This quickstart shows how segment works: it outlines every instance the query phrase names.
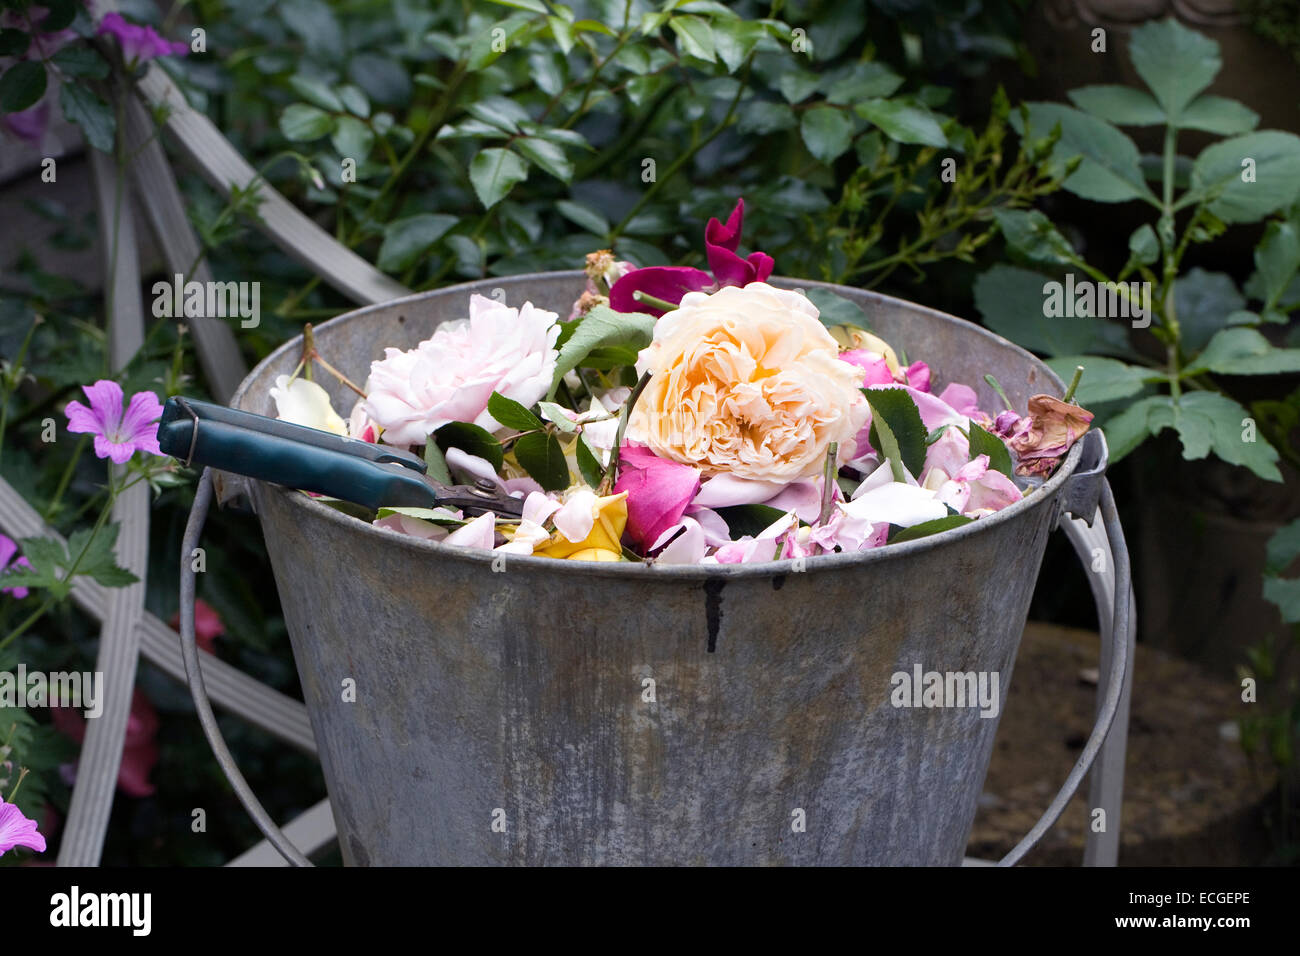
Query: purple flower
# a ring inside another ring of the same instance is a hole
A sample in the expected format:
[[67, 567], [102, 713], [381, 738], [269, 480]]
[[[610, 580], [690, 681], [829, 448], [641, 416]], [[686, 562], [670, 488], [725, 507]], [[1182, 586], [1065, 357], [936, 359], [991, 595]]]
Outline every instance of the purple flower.
[[152, 392], [142, 391], [132, 395], [128, 406], [123, 410], [124, 391], [115, 381], [100, 380], [82, 388], [90, 403], [89, 408], [75, 400], [68, 403], [65, 410], [69, 432], [94, 434], [94, 453], [100, 458], [108, 458], [117, 464], [124, 464], [137, 450], [162, 457], [156, 434], [156, 424], [162, 413], [162, 405]]
[[46, 839], [38, 832], [36, 822], [25, 817], [16, 805], [6, 803], [0, 797], [0, 856], [17, 846], [23, 846], [43, 853], [46, 849]]
[[158, 57], [170, 55], [185, 56], [189, 48], [185, 43], [168, 41], [160, 36], [150, 26], [132, 24], [123, 19], [116, 11], [106, 15], [100, 23], [98, 31], [99, 35], [107, 34], [116, 37], [120, 45], [123, 56], [127, 63], [132, 65]]
[[35, 105], [21, 112], [6, 114], [0, 118], [0, 128], [15, 138], [39, 149], [44, 140], [50, 123], [52, 101], [48, 95]]
[[[16, 561], [11, 562], [18, 550], [18, 546], [15, 541], [0, 532], [0, 578], [11, 569], [17, 567], [31, 567], [30, 563], [26, 557], [18, 557]], [[17, 599], [22, 599], [28, 596], [28, 588], [19, 586], [0, 588], [0, 593], [8, 594]]]
[[664, 310], [638, 300], [633, 296], [636, 291], [673, 303], [678, 303], [687, 292], [696, 291], [712, 292], [724, 286], [741, 286], [766, 280], [774, 269], [774, 259], [765, 253], [755, 252], [743, 259], [737, 253], [742, 232], [744, 204], [742, 197], [737, 202], [725, 225], [715, 218], [710, 219], [705, 234], [707, 256], [712, 273], [690, 267], [646, 267], [626, 273], [610, 289], [609, 303], [612, 310], [624, 312], [643, 312], [658, 316], [664, 314]]

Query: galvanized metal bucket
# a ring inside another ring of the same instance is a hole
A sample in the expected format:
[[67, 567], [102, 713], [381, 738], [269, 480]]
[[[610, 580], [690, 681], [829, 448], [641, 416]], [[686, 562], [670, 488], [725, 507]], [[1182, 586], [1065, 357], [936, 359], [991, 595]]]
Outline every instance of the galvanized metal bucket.
[[[679, 567], [568, 562], [457, 549], [380, 530], [289, 490], [257, 482], [246, 489], [261, 520], [325, 774], [344, 859], [348, 864], [958, 864], [962, 860], [1046, 541], [1067, 499], [1097, 495], [1083, 485], [1078, 444], [1050, 482], [1018, 504], [952, 532], [869, 552], [754, 565]], [[876, 333], [931, 365], [937, 382], [971, 383], [988, 409], [998, 405], [982, 375], [993, 372], [1018, 408], [1035, 392], [1060, 392], [1061, 382], [1032, 355], [976, 326], [902, 301], [840, 286], [831, 288], [863, 306]], [[466, 316], [470, 292], [567, 313], [584, 280], [575, 272], [508, 277], [473, 283], [357, 310], [315, 328], [318, 349], [348, 376], [361, 382], [384, 346], [413, 347], [443, 321]], [[921, 671], [997, 677], [1000, 706], [896, 706], [895, 690]], [[231, 404], [259, 414], [274, 413], [268, 390], [299, 361], [300, 340], [278, 349], [247, 377]], [[1085, 758], [1090, 762], [1115, 711], [1103, 707]], [[354, 395], [319, 376], [342, 411]], [[205, 487], [188, 537], [196, 540], [208, 499]], [[1127, 563], [1116, 596], [1128, 594]], [[192, 603], [191, 576], [182, 593]]]

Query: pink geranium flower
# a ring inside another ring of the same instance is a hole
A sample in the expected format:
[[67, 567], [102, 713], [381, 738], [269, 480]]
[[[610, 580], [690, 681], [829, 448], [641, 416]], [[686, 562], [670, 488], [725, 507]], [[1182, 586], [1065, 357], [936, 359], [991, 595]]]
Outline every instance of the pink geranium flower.
[[123, 404], [124, 392], [116, 382], [104, 379], [82, 388], [90, 403], [88, 407], [75, 400], [68, 403], [65, 410], [69, 422], [68, 431], [94, 434], [94, 451], [98, 458], [107, 458], [118, 464], [124, 464], [137, 451], [162, 456], [155, 427], [162, 414], [162, 405], [152, 392], [142, 391], [134, 394], [124, 411]]
[[36, 822], [26, 817], [16, 805], [6, 803], [0, 796], [0, 856], [18, 846], [22, 846], [43, 853], [46, 849], [46, 839], [38, 832]]
[[118, 40], [124, 59], [128, 64], [133, 65], [158, 57], [171, 55], [182, 56], [186, 55], [189, 49], [186, 43], [169, 41], [157, 34], [151, 26], [128, 23], [117, 11], [106, 15], [99, 24], [98, 35], [112, 35]]
[[[137, 688], [133, 694], [118, 777], [118, 789], [131, 797], [147, 797], [156, 791], [148, 777], [159, 758], [159, 747], [156, 737], [160, 721], [149, 699]], [[84, 741], [87, 721], [79, 709], [59, 706], [51, 708], [51, 718], [55, 728], [79, 744]], [[69, 786], [75, 778], [75, 773], [70, 775]]]
[[[196, 644], [200, 650], [210, 653], [215, 653], [215, 639], [225, 633], [224, 623], [218, 613], [208, 603], [201, 599], [197, 599], [195, 605], [195, 624]], [[171, 617], [169, 623], [172, 628], [179, 632], [180, 628], [180, 617], [179, 612]]]
[[[27, 558], [21, 556], [13, 560], [19, 546], [9, 537], [0, 532], [0, 578], [12, 568], [21, 567], [31, 568], [30, 563]], [[22, 599], [28, 596], [29, 590], [25, 587], [15, 586], [11, 587], [0, 588], [0, 593], [8, 594], [17, 599]]]

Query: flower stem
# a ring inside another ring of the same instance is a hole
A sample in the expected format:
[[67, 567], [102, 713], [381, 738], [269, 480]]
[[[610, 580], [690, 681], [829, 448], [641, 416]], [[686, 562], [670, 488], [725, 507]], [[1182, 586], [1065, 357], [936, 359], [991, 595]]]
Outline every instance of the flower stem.
[[1076, 367], [1070, 383], [1063, 397], [1063, 401], [1068, 403], [1072, 401], [1084, 371], [1084, 367], [1080, 365]]
[[26, 768], [20, 768], [18, 778], [10, 792], [8, 797], [5, 802], [12, 805], [19, 789], [23, 781], [30, 771]]
[[598, 490], [598, 494], [604, 496], [617, 483], [619, 464], [620, 452], [628, 422], [634, 406], [636, 402], [647, 385], [652, 374], [649, 370], [642, 375], [633, 389], [621, 411], [614, 446], [611, 452], [610, 464]]
[[[59, 583], [66, 584], [71, 582], [90, 547], [108, 519], [119, 490], [115, 486], [112, 468], [109, 470], [109, 496], [85, 544]], [[51, 592], [38, 608], [0, 641], [0, 651], [5, 648], [39, 621], [61, 597]]]
[[632, 292], [632, 296], [636, 301], [641, 302], [651, 307], [661, 309], [665, 311], [673, 311], [679, 308], [679, 305], [638, 290]]
[[838, 448], [838, 442], [831, 442], [828, 447], [828, 451], [824, 468], [822, 497], [818, 520], [818, 525], [824, 525], [830, 516], [834, 496], [833, 491], [837, 468]]

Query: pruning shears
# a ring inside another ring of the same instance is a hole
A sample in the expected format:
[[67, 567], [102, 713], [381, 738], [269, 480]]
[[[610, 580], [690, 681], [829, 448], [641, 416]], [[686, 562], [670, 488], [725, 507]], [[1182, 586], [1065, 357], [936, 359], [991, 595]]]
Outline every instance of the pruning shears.
[[428, 476], [426, 461], [408, 452], [193, 399], [173, 396], [165, 403], [157, 434], [161, 450], [189, 465], [196, 464], [346, 501], [374, 510], [384, 507], [447, 507], [475, 517], [490, 512], [512, 520], [522, 517], [522, 500], [509, 496], [497, 482], [484, 478], [471, 485], [449, 485]]

